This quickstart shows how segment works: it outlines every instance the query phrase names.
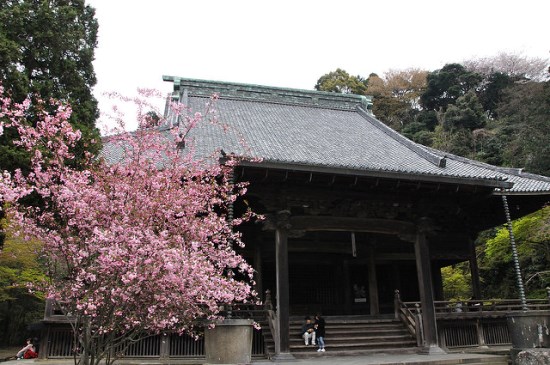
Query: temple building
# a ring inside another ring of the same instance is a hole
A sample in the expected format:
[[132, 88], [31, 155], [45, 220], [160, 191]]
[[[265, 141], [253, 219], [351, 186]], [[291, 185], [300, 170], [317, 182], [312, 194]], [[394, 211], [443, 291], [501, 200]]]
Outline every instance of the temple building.
[[[215, 104], [217, 123], [204, 123], [192, 131], [189, 138], [199, 157], [218, 152], [220, 156], [229, 154], [244, 158], [234, 170], [234, 180], [250, 182], [245, 199], [234, 206], [237, 213], [246, 205], [267, 217], [261, 224], [249, 224], [241, 227], [246, 247], [243, 253], [257, 270], [257, 290], [262, 293], [269, 288], [276, 303], [278, 334], [275, 340], [278, 354], [289, 353], [289, 317], [321, 312], [325, 315], [381, 315], [394, 312], [394, 296], [397, 289], [403, 301], [420, 301], [422, 308], [423, 346], [426, 351], [438, 351], [439, 345], [433, 301], [443, 299], [441, 268], [458, 262], [469, 261], [472, 273], [473, 297], [480, 299], [480, 286], [473, 242], [478, 232], [507, 222], [502, 197], [508, 205], [512, 219], [531, 213], [550, 201], [550, 178], [523, 172], [519, 169], [497, 167], [422, 146], [404, 137], [375, 118], [371, 111], [371, 100], [364, 96], [189, 79], [165, 76], [164, 80], [174, 83], [172, 98], [188, 106], [195, 112], [202, 112], [210, 95], [220, 95]], [[171, 125], [179, 124], [166, 110]]]
[[[358, 333], [374, 319], [379, 333], [384, 321], [397, 322], [418, 350], [425, 353], [439, 353], [450, 347], [509, 343], [505, 320], [501, 312], [442, 313], [435, 303], [444, 299], [441, 268], [460, 262], [470, 262], [473, 300], [482, 299], [474, 243], [479, 232], [536, 211], [550, 201], [550, 178], [524, 172], [520, 169], [497, 167], [426, 147], [409, 140], [375, 118], [371, 111], [372, 100], [364, 96], [164, 76], [164, 80], [174, 84], [170, 99], [187, 105], [194, 112], [203, 112], [213, 93], [218, 95], [207, 121], [191, 129], [183, 149], [193, 149], [198, 157], [223, 159], [232, 154], [240, 159], [233, 172], [234, 182], [249, 181], [248, 192], [233, 206], [235, 217], [249, 208], [266, 217], [262, 222], [250, 222], [239, 226], [246, 247], [240, 251], [257, 271], [256, 289], [268, 303], [264, 293], [271, 293], [270, 322], [261, 329], [268, 340], [258, 342], [267, 355], [276, 359], [292, 358], [292, 354], [306, 349], [296, 330], [295, 319], [320, 312], [334, 320], [327, 323], [327, 335], [337, 317], [345, 324], [357, 319], [356, 326], [345, 333]], [[201, 349], [192, 353], [176, 336], [167, 341], [159, 338], [151, 340], [147, 356], [165, 358], [200, 354]], [[167, 102], [165, 129], [184, 124], [182, 117], [173, 115]], [[340, 343], [334, 335], [327, 346], [329, 352], [349, 349], [349, 343]], [[383, 333], [379, 345], [390, 344], [392, 336]], [[365, 347], [375, 342], [369, 334], [365, 334]], [[51, 330], [48, 341], [55, 343], [55, 331]], [[348, 341], [342, 334], [343, 341], [359, 344], [357, 338]], [[63, 356], [52, 351], [46, 357]]]

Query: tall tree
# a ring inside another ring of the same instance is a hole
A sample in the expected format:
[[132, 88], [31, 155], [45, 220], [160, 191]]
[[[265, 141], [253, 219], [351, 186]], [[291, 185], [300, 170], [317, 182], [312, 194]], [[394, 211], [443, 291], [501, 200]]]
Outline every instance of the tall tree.
[[550, 81], [544, 82], [531, 82], [516, 84], [506, 90], [503, 100], [499, 104], [497, 110], [499, 117], [499, 132], [506, 141], [507, 147], [504, 151], [505, 164], [513, 166], [521, 166], [532, 172], [550, 176]]
[[449, 105], [455, 102], [457, 98], [465, 94], [478, 86], [482, 79], [481, 75], [467, 70], [463, 65], [456, 64], [448, 64], [439, 70], [429, 73], [427, 77], [427, 88], [420, 98], [420, 102], [423, 108], [428, 110], [445, 111]]
[[[247, 301], [255, 298], [251, 285], [254, 271], [234, 249], [243, 245], [240, 234], [232, 228], [252, 216], [249, 211], [244, 217], [233, 217], [230, 206], [245, 190], [245, 184], [233, 184], [229, 174], [235, 163], [231, 158], [224, 164], [194, 160], [192, 152], [184, 152], [178, 147], [182, 141], [181, 127], [189, 130], [204, 119], [200, 113], [181, 116], [183, 124], [168, 132], [154, 128], [141, 128], [133, 133], [121, 133], [110, 138], [108, 147], [115, 157], [108, 162], [89, 156], [80, 171], [67, 164], [73, 157], [68, 148], [80, 138], [80, 131], [74, 131], [66, 120], [71, 110], [59, 103], [49, 103], [56, 112], [52, 115], [40, 114], [36, 127], [29, 126], [25, 119], [30, 106], [12, 102], [0, 92], [0, 112], [6, 116], [5, 129], [18, 128], [21, 139], [15, 144], [30, 151], [32, 172], [26, 176], [19, 172], [0, 175], [0, 195], [6, 202], [11, 224], [17, 224], [27, 237], [34, 237], [44, 244], [43, 256], [47, 263], [49, 280], [45, 288], [49, 298], [54, 298], [69, 317], [84, 364], [98, 365], [103, 359], [108, 365], [130, 344], [150, 334], [166, 331], [193, 333], [198, 319], [220, 319], [219, 305]], [[35, 209], [27, 209], [20, 201], [29, 195], [36, 195], [43, 203]], [[150, 123], [149, 115], [142, 115], [142, 124]], [[186, 114], [186, 109], [178, 105], [173, 108]]]
[[[97, 100], [92, 95], [92, 88], [96, 83], [96, 77], [92, 65], [97, 39], [98, 26], [94, 9], [86, 5], [84, 0], [5, 0], [0, 3], [0, 81], [15, 101], [20, 102], [32, 95], [39, 95], [43, 98], [53, 98], [69, 102], [73, 105], [73, 113], [70, 119], [71, 124], [81, 131], [83, 137], [74, 149], [77, 159], [83, 156], [85, 150], [98, 151], [99, 145], [90, 142], [99, 140], [99, 131], [94, 127], [98, 114]], [[13, 148], [12, 140], [17, 138], [16, 132], [8, 131], [0, 139], [0, 168], [12, 170], [29, 165], [29, 158], [24, 153]]]
[[462, 63], [468, 71], [477, 73], [487, 77], [494, 73], [501, 73], [513, 79], [525, 79], [535, 81], [543, 81], [548, 80], [549, 76], [548, 72], [549, 60], [536, 57], [529, 57], [516, 52], [501, 52], [496, 55], [491, 57], [476, 58], [464, 61]]
[[458, 98], [455, 103], [448, 106], [443, 118], [443, 126], [446, 130], [457, 129], [466, 129], [470, 131], [484, 127], [486, 122], [486, 115], [480, 102], [476, 94], [472, 89]]
[[403, 70], [390, 70], [384, 74], [382, 78], [375, 74], [371, 74], [368, 79], [368, 85], [366, 93], [374, 97], [373, 104], [373, 112], [379, 119], [397, 131], [401, 131], [414, 121], [414, 118], [419, 109], [419, 98], [426, 86], [426, 78], [427, 72], [422, 70], [412, 68]]
[[318, 80], [314, 88], [319, 91], [327, 91], [347, 94], [349, 93], [361, 95], [364, 95], [367, 88], [367, 80], [360, 76], [351, 76], [344, 70], [338, 68], [338, 69], [322, 76]]
[[478, 93], [480, 101], [481, 102], [489, 117], [494, 118], [498, 118], [498, 114], [496, 108], [503, 98], [505, 89], [512, 85], [516, 79], [502, 72], [495, 72], [487, 75]]
[[44, 271], [38, 256], [41, 246], [40, 242], [32, 241], [24, 241], [9, 234], [5, 246], [0, 252], [0, 345], [7, 346], [14, 346], [18, 345], [31, 335], [27, 330], [29, 324], [36, 323], [43, 319], [44, 311], [44, 302], [43, 293], [30, 293], [27, 284], [41, 282], [44, 278]]

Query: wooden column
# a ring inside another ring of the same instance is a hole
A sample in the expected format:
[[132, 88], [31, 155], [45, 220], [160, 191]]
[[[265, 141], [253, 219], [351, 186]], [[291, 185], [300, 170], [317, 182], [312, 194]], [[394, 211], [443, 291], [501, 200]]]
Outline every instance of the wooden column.
[[470, 256], [469, 260], [470, 266], [472, 286], [472, 299], [481, 299], [481, 290], [479, 272], [474, 241], [471, 238], [469, 241]]
[[290, 216], [290, 211], [282, 211], [277, 213], [277, 218], [275, 234], [276, 258], [276, 285], [277, 293], [276, 297], [277, 309], [277, 328], [275, 342], [275, 353], [274, 360], [278, 361], [295, 359], [290, 353], [289, 308], [289, 281], [288, 258], [288, 232], [290, 228], [289, 220]]
[[368, 253], [368, 277], [369, 297], [370, 315], [379, 315], [379, 302], [378, 291], [376, 270], [375, 255], [375, 250], [373, 246], [369, 246]]
[[415, 251], [417, 271], [422, 313], [423, 333], [424, 337], [423, 346], [420, 353], [429, 354], [437, 354], [446, 353], [438, 346], [438, 340], [434, 301], [434, 295], [431, 271], [431, 266], [428, 242], [426, 238], [426, 233], [428, 228], [427, 221], [423, 220], [418, 227], [415, 243]]

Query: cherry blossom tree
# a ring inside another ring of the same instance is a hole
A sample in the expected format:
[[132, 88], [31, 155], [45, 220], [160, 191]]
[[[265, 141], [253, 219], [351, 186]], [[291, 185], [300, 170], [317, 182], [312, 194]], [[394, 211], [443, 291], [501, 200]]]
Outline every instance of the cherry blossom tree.
[[[255, 300], [256, 293], [252, 290], [253, 270], [233, 247], [244, 245], [234, 227], [254, 216], [249, 212], [243, 217], [231, 218], [230, 205], [247, 190], [244, 184], [233, 185], [229, 176], [236, 161], [230, 158], [222, 164], [196, 160], [192, 154], [179, 148], [188, 131], [207, 117], [199, 113], [182, 113], [184, 125], [173, 129], [149, 128], [150, 114], [143, 114], [143, 124], [136, 132], [121, 132], [108, 138], [105, 143], [113, 154], [109, 159], [88, 155], [83, 169], [70, 168], [71, 148], [80, 138], [80, 131], [74, 131], [68, 122], [71, 108], [57, 101], [39, 101], [33, 105], [28, 100], [20, 104], [13, 103], [0, 86], [0, 133], [7, 128], [16, 128], [20, 137], [17, 145], [32, 153], [32, 171], [24, 177], [20, 170], [11, 175], [5, 171], [0, 178], [0, 197], [10, 221], [23, 237], [39, 239], [43, 244], [43, 256], [48, 268], [49, 281], [42, 288], [61, 308], [70, 320], [76, 338], [75, 361], [95, 365], [104, 360], [110, 365], [128, 345], [146, 336], [166, 331], [196, 335], [198, 319], [212, 320], [220, 318], [220, 305]], [[39, 121], [31, 127], [26, 119], [31, 111]], [[173, 106], [176, 112], [186, 110], [181, 106]]]

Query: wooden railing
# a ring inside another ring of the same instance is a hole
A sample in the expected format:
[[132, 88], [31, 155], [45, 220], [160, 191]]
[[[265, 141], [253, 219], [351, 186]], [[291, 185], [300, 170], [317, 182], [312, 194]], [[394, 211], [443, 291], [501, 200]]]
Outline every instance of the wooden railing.
[[[435, 301], [434, 304], [440, 345], [449, 348], [475, 346], [508, 345], [511, 341], [506, 322], [506, 315], [511, 312], [524, 310], [520, 299], [491, 299], [489, 300], [449, 301]], [[423, 344], [422, 321], [422, 308], [420, 302], [403, 302], [400, 297], [399, 291], [396, 289], [394, 304], [395, 318], [401, 320], [407, 327], [412, 334], [416, 336], [418, 345]], [[546, 310], [550, 312], [550, 299], [529, 299], [526, 306], [530, 310]]]
[[[187, 335], [167, 334], [149, 336], [123, 349], [122, 357], [129, 358], [168, 359], [179, 358], [205, 358], [204, 337], [195, 338]], [[73, 357], [75, 348], [73, 332], [70, 324], [71, 318], [64, 315], [53, 302], [49, 302], [46, 307], [45, 320], [46, 328], [41, 349], [43, 358], [68, 358]], [[269, 315], [273, 315], [262, 306], [253, 304], [237, 304], [225, 307], [222, 314], [229, 318], [241, 318], [252, 319], [258, 322], [264, 319]], [[265, 344], [263, 331], [269, 331], [269, 328], [253, 328], [252, 356], [265, 356]]]
[[[277, 339], [279, 338], [278, 335], [277, 314], [272, 305], [271, 290], [266, 291], [264, 307], [266, 311], [267, 315], [267, 320], [269, 328], [271, 332], [272, 338]], [[277, 347], [277, 343], [275, 340], [276, 345]]]
[[[475, 316], [491, 315], [497, 313], [506, 313], [516, 311], [522, 311], [523, 307], [521, 301], [518, 299], [493, 299], [489, 300], [452, 301], [435, 301], [434, 304], [437, 318], [446, 317], [450, 315], [455, 317], [459, 316], [468, 316], [468, 313], [472, 313]], [[528, 310], [550, 310], [550, 303], [548, 299], [529, 299], [526, 304]]]
[[417, 342], [417, 346], [421, 346], [423, 338], [422, 329], [422, 323], [420, 313], [420, 304], [416, 303], [413, 310], [401, 301], [399, 290], [395, 290], [394, 303], [394, 311], [395, 319], [401, 320], [405, 325], [411, 334], [415, 337]]

